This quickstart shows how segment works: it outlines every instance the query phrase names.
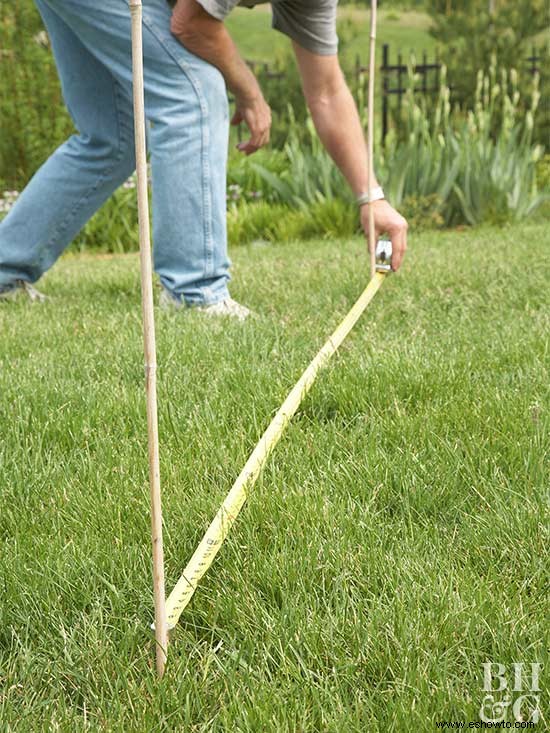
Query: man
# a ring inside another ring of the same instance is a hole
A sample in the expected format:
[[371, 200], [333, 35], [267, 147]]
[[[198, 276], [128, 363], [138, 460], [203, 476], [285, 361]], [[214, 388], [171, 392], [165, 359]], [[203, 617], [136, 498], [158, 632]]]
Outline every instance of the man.
[[[271, 114], [257, 81], [242, 59], [223, 22], [238, 0], [177, 0], [172, 10], [167, 0], [143, 0], [146, 117], [150, 124], [148, 140], [152, 172], [154, 247], [154, 266], [163, 287], [161, 301], [165, 305], [198, 307], [208, 314], [245, 318], [249, 311], [228, 296], [229, 264], [227, 253], [225, 206], [228, 123], [227, 86], [236, 98], [234, 123], [245, 122], [251, 138], [238, 146], [244, 154], [251, 154], [269, 142]], [[31, 285], [49, 268], [94, 213], [135, 169], [133, 126], [130, 16], [126, 0], [102, 0], [101, 4], [80, 0], [35, 0], [50, 37], [65, 100], [78, 132], [59, 148], [38, 171], [0, 225], [0, 297], [9, 298], [22, 294], [40, 297]], [[367, 232], [367, 155], [357, 109], [338, 65], [336, 28], [336, 0], [272, 0], [273, 26], [291, 38], [302, 79], [304, 94], [319, 136], [358, 198], [362, 227]], [[374, 213], [377, 233], [389, 232], [393, 247], [392, 268], [398, 270], [406, 247], [406, 222], [384, 199], [378, 183], [374, 182]]]

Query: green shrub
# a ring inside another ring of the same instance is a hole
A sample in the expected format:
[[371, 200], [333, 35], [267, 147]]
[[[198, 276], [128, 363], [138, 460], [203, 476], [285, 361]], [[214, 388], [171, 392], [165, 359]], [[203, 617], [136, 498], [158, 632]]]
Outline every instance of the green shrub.
[[350, 200], [351, 196], [341, 173], [332, 162], [317, 136], [311, 117], [306, 120], [305, 125], [301, 125], [294, 116], [293, 111], [289, 108], [289, 125], [288, 138], [283, 150], [286, 164], [279, 172], [259, 162], [252, 162], [251, 166], [270, 189], [272, 199], [296, 207], [304, 208], [319, 201], [329, 200], [343, 196]]
[[[538, 194], [536, 176], [536, 165], [543, 152], [542, 146], [534, 146], [532, 142], [534, 119], [539, 99], [537, 77], [532, 92], [532, 103], [526, 114], [522, 116], [517, 74], [502, 70], [500, 84], [496, 83], [496, 74], [494, 68], [489, 76], [478, 74], [474, 109], [460, 132], [463, 144], [461, 176], [454, 189], [467, 222], [474, 225], [483, 221], [501, 224], [511, 220], [520, 220], [534, 212], [547, 197]], [[499, 133], [496, 137], [491, 134], [496, 114], [502, 121]]]
[[[463, 110], [473, 108], [478, 69], [488, 69], [494, 56], [498, 57], [500, 66], [508, 70], [517, 69], [522, 89], [530, 86], [531, 74], [527, 60], [534, 44], [542, 59], [539, 65], [543, 73], [542, 85], [546, 91], [550, 82], [550, 61], [548, 45], [536, 40], [536, 34], [548, 29], [548, 0], [500, 0], [494, 3], [494, 12], [490, 13], [490, 3], [486, 0], [463, 0], [459, 3], [442, 0], [427, 0], [427, 7], [432, 17], [431, 35], [439, 42], [441, 58], [448, 68], [453, 92], [453, 103], [458, 103]], [[546, 115], [542, 109], [534, 120], [536, 141], [547, 144], [550, 136], [550, 118], [546, 107]], [[532, 104], [531, 96], [523, 95], [521, 111], [525, 114]]]
[[546, 153], [537, 163], [536, 170], [536, 180], [538, 189], [546, 192], [550, 192], [550, 154]]
[[[459, 109], [451, 110], [450, 94], [443, 69], [440, 92], [432, 106], [416, 98], [412, 91], [417, 80], [411, 74], [409, 88], [402, 106], [402, 136], [390, 133], [384, 148], [377, 149], [376, 170], [391, 202], [408, 218], [412, 229], [485, 222], [501, 223], [527, 217], [548, 200], [550, 184], [549, 156], [542, 157], [542, 148], [532, 143], [540, 95], [538, 76], [527, 88], [516, 71], [498, 70], [494, 55], [487, 73], [478, 73], [472, 103], [467, 114]], [[358, 214], [349, 188], [327, 154], [302, 106], [296, 111], [287, 99], [303, 102], [293, 63], [289, 87], [288, 77], [267, 79], [285, 125], [283, 150], [266, 149], [249, 158], [230, 152], [228, 183], [228, 226], [230, 242], [236, 244], [262, 239], [268, 241], [327, 236], [348, 236], [358, 231]], [[0, 112], [3, 120], [0, 141], [0, 169], [3, 173], [2, 188], [15, 188], [31, 174], [57, 140], [70, 132], [70, 122], [63, 108], [53, 62], [41, 35], [39, 18], [27, 1], [10, 7], [0, 4], [0, 29], [6, 42], [0, 56]], [[73, 247], [121, 252], [137, 249], [137, 215], [132, 180], [112, 197], [81, 232]], [[17, 190], [0, 195], [0, 218], [17, 199]], [[23, 26], [28, 38], [29, 30], [37, 30], [34, 42], [19, 40]], [[359, 109], [364, 110], [364, 86], [359, 84]], [[353, 37], [352, 28], [343, 31]]]
[[403, 200], [400, 211], [407, 220], [411, 231], [417, 231], [439, 229], [443, 227], [445, 223], [441, 210], [444, 204], [438, 194], [429, 194], [431, 195], [413, 196], [408, 196]]
[[0, 2], [0, 112], [1, 129], [0, 140], [0, 170], [4, 188], [20, 189], [54, 149], [75, 130], [62, 101], [61, 91], [53, 58], [49, 49], [49, 42], [34, 4], [25, 0], [25, 2], [6, 3]]
[[436, 208], [434, 214], [437, 219], [440, 215], [445, 223], [451, 223], [453, 216], [451, 195], [459, 173], [461, 157], [460, 145], [453, 135], [449, 120], [450, 115], [449, 92], [443, 83], [434, 115], [432, 119], [416, 103], [413, 92], [409, 90], [403, 106], [405, 111], [405, 140], [401, 142], [390, 136], [385, 147], [379, 151], [377, 167], [378, 176], [382, 180], [389, 200], [400, 209], [406, 200], [432, 200]]
[[[441, 89], [436, 104], [430, 112], [414, 97], [411, 84], [403, 105], [405, 131], [404, 142], [390, 136], [384, 149], [378, 150], [376, 169], [390, 200], [400, 209], [407, 203], [415, 218], [434, 226], [488, 222], [499, 223], [528, 216], [540, 206], [545, 198], [537, 193], [536, 164], [543, 151], [532, 142], [533, 124], [540, 96], [536, 76], [530, 90], [531, 104], [526, 114], [522, 114], [522, 96], [519, 91], [517, 74], [501, 70], [499, 81], [495, 59], [488, 74], [478, 74], [474, 105], [467, 116], [451, 112], [450, 95], [443, 69]], [[293, 207], [306, 208], [317, 202], [340, 198], [351, 202], [349, 190], [321, 144], [309, 119], [306, 123], [307, 146], [304, 142], [304, 129], [297, 130], [299, 123], [291, 117], [289, 136], [284, 151], [288, 164], [277, 172], [259, 164], [250, 164], [271, 188], [270, 199]], [[433, 206], [430, 217], [426, 211], [428, 203]]]
[[[310, 237], [321, 237], [321, 236], [338, 238], [350, 236], [361, 231], [358, 210], [356, 204], [338, 197], [314, 203], [306, 210], [311, 221]], [[302, 236], [306, 236], [305, 231]]]
[[[283, 151], [275, 150], [271, 148], [263, 148], [251, 156], [245, 156], [241, 153], [232, 151], [230, 155], [228, 169], [228, 181], [229, 199], [238, 200], [238, 199], [272, 201], [277, 198], [277, 194], [270, 186], [263, 175], [258, 172], [258, 167], [268, 171], [277, 176], [281, 176], [287, 167], [287, 158]], [[231, 195], [232, 187], [239, 187], [233, 190], [240, 195]]]
[[359, 229], [359, 217], [356, 207], [338, 199], [319, 201], [309, 207], [296, 209], [284, 204], [269, 204], [265, 202], [250, 203], [245, 201], [238, 205], [230, 206], [228, 212], [228, 237], [230, 245], [244, 244], [259, 240], [270, 242], [275, 241], [290, 241], [326, 237], [342, 238], [354, 235]]
[[278, 223], [288, 215], [288, 208], [280, 204], [271, 204], [266, 202], [252, 203], [244, 202], [240, 205], [229, 206], [227, 218], [228, 238], [230, 245], [245, 244], [255, 240], [274, 241], [278, 239]]
[[395, 204], [400, 205], [407, 196], [438, 194], [441, 210], [446, 225], [463, 223], [476, 224], [483, 222], [502, 223], [530, 215], [542, 202], [544, 198], [538, 195], [535, 172], [537, 162], [543, 152], [541, 147], [533, 144], [533, 122], [539, 102], [538, 78], [534, 77], [529, 93], [532, 103], [524, 114], [517, 73], [501, 69], [499, 76], [494, 56], [488, 73], [478, 72], [473, 107], [465, 117], [458, 109], [451, 113], [450, 92], [445, 82], [445, 69], [442, 76], [442, 84], [437, 104], [431, 114], [415, 98], [410, 89], [404, 103], [407, 137], [403, 144], [390, 144], [382, 156], [380, 173]]

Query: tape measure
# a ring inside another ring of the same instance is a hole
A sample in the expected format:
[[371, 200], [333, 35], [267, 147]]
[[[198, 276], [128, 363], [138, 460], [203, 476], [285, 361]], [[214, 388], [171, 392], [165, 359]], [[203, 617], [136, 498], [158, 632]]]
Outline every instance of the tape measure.
[[352, 329], [383, 283], [385, 276], [384, 271], [377, 271], [355, 304], [306, 369], [281, 406], [270, 424], [262, 436], [214, 518], [166, 602], [166, 612], [168, 631], [173, 630], [181, 615], [191, 599], [200, 581], [209, 568], [229, 532], [269, 456], [293, 416], [314, 382], [318, 372], [336, 351]]

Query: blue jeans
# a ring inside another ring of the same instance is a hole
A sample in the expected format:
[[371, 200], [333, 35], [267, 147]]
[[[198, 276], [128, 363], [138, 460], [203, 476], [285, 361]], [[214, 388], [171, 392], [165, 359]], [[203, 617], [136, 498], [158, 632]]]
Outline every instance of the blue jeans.
[[[34, 282], [51, 266], [92, 215], [135, 170], [133, 122], [130, 12], [126, 0], [35, 0], [50, 36], [65, 101], [78, 132], [60, 146], [37, 172], [0, 225], [0, 290], [10, 286], [18, 279]], [[228, 296], [229, 265], [226, 229], [226, 173], [228, 138], [228, 104], [223, 78], [216, 68], [188, 52], [171, 34], [169, 27], [171, 10], [166, 0], [143, 0], [146, 117], [149, 123], [148, 142], [152, 170], [154, 265], [163, 286], [177, 299], [193, 305], [214, 303]]]

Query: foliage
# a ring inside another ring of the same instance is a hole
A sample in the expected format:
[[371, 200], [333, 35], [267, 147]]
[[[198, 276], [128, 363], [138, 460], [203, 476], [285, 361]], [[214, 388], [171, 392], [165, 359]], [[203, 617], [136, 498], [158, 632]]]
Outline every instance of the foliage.
[[[537, 195], [536, 164], [542, 153], [542, 149], [531, 145], [534, 109], [528, 112], [525, 124], [515, 124], [513, 105], [509, 97], [503, 96], [508, 109], [501, 132], [495, 140], [491, 135], [491, 124], [494, 99], [490, 100], [488, 108], [480, 104], [479, 95], [489, 90], [488, 78], [478, 77], [478, 94], [475, 112], [470, 113], [467, 125], [462, 131], [471, 144], [465, 145], [460, 185], [456, 185], [454, 190], [460, 202], [465, 217], [470, 224], [476, 224], [482, 221], [492, 221], [496, 223], [505, 223], [511, 219], [520, 220], [530, 215], [546, 198], [542, 195]], [[503, 74], [503, 90], [506, 82]]]
[[439, 229], [443, 227], [445, 223], [442, 213], [443, 203], [439, 195], [435, 193], [421, 196], [411, 195], [404, 198], [400, 207], [400, 212], [407, 220], [411, 231], [416, 232], [424, 230]]
[[318, 201], [329, 200], [342, 195], [346, 196], [347, 189], [344, 179], [326, 152], [317, 135], [312, 120], [308, 117], [303, 126], [297, 121], [291, 108], [289, 108], [289, 128], [287, 141], [284, 148], [286, 166], [279, 172], [259, 163], [252, 163], [251, 167], [265, 182], [271, 189], [274, 200], [283, 202], [291, 206], [304, 208]]
[[[466, 223], [477, 224], [487, 220], [496, 223], [520, 219], [532, 213], [544, 201], [537, 191], [536, 164], [543, 150], [532, 143], [532, 129], [539, 98], [536, 76], [531, 91], [531, 106], [523, 119], [521, 115], [521, 100], [517, 75], [502, 69], [498, 82], [495, 62], [488, 75], [479, 73], [474, 106], [467, 117], [451, 112], [449, 88], [445, 85], [445, 70], [436, 106], [431, 113], [415, 100], [411, 84], [404, 103], [406, 131], [403, 144], [390, 137], [386, 149], [378, 153], [377, 170], [390, 200], [400, 208], [407, 200], [415, 217], [428, 200], [434, 205], [433, 217], [425, 219], [435, 226]], [[280, 172], [274, 172], [259, 164], [250, 164], [271, 187], [273, 200], [304, 208], [315, 202], [349, 195], [341, 177], [317, 138], [312, 123], [307, 120], [308, 145], [304, 145], [299, 135], [293, 132], [296, 122], [292, 124], [284, 151], [289, 165]], [[500, 125], [497, 136], [493, 136], [497, 118]]]
[[453, 223], [449, 211], [449, 200], [460, 169], [461, 150], [459, 142], [454, 138], [449, 120], [450, 115], [449, 92], [446, 86], [442, 84], [437, 106], [432, 120], [416, 102], [411, 87], [403, 104], [406, 113], [404, 142], [399, 142], [391, 136], [386, 142], [386, 147], [380, 151], [377, 170], [390, 200], [398, 207], [407, 199], [414, 197], [428, 198], [435, 197], [436, 210], [443, 218], [446, 224]]
[[547, 198], [541, 207], [540, 215], [550, 222], [550, 154], [547, 154], [538, 161], [536, 171], [536, 183], [538, 190], [546, 194]]
[[[439, 44], [441, 56], [448, 69], [452, 90], [453, 103], [457, 103], [465, 110], [473, 105], [477, 74], [480, 69], [488, 70], [495, 54], [501, 67], [510, 70], [514, 68], [518, 70], [520, 87], [524, 88], [530, 84], [529, 57], [535, 42], [535, 37], [538, 32], [548, 28], [548, 0], [494, 0], [494, 12], [490, 11], [491, 3], [486, 0], [468, 0], [458, 3], [445, 0], [432, 0], [428, 4], [433, 20], [431, 33]], [[542, 57], [539, 66], [543, 73], [542, 84], [545, 89], [550, 81], [550, 58], [548, 45], [537, 42], [537, 53]], [[541, 108], [539, 117], [535, 119], [536, 140], [546, 143], [550, 136], [550, 120]], [[524, 113], [531, 106], [532, 100], [527, 95], [523, 99]]]
[[[378, 4], [379, 8], [397, 10], [424, 9], [427, 0], [379, 0]], [[361, 7], [364, 3], [358, 3], [357, 0], [339, 0], [339, 5], [352, 5]]]
[[0, 2], [0, 117], [1, 123], [0, 146], [0, 176], [3, 186], [17, 188], [26, 182], [49, 154], [75, 130], [63, 103], [55, 65], [49, 47], [49, 41], [34, 5], [26, 0], [24, 2], [8, 3]]
[[[451, 95], [443, 72], [440, 92], [432, 106], [424, 99], [417, 101], [412, 91], [417, 80], [411, 75], [400, 118], [401, 134], [390, 133], [385, 149], [378, 149], [377, 171], [391, 201], [406, 215], [413, 229], [487, 221], [501, 223], [527, 216], [542, 203], [538, 192], [548, 187], [547, 161], [539, 161], [542, 150], [533, 144], [539, 99], [538, 77], [526, 83], [518, 72], [498, 69], [493, 55], [487, 73], [476, 76], [475, 93], [468, 111], [451, 108]], [[262, 239], [270, 241], [355, 233], [359, 220], [349, 189], [320, 143], [304, 107], [296, 66], [287, 51], [276, 54], [274, 64], [256, 69], [274, 111], [275, 148], [264, 150], [249, 158], [231, 151], [228, 180], [228, 231], [232, 245]], [[0, 18], [4, 49], [0, 53], [0, 112], [3, 120], [0, 141], [1, 188], [6, 190], [0, 197], [0, 216], [8, 211], [18, 195], [16, 189], [27, 179], [51, 148], [71, 131], [71, 124], [63, 107], [53, 61], [35, 9], [28, 1], [8, 6], [0, 3]], [[80, 249], [97, 248], [121, 253], [137, 248], [135, 198], [130, 179], [84, 228], [73, 247]], [[347, 18], [338, 29], [344, 46], [353, 43], [359, 27]], [[360, 74], [357, 87], [359, 109], [365, 109], [365, 78]]]
[[501, 69], [499, 75], [494, 57], [488, 74], [478, 73], [474, 103], [466, 118], [459, 113], [451, 114], [449, 89], [445, 84], [444, 72], [438, 103], [431, 115], [416, 101], [410, 89], [403, 107], [407, 110], [408, 139], [404, 145], [389, 146], [383, 161], [388, 178], [388, 188], [398, 205], [406, 194], [438, 193], [442, 204], [442, 211], [446, 224], [468, 223], [477, 224], [483, 221], [502, 222], [526, 217], [541, 204], [543, 199], [537, 193], [536, 164], [543, 150], [532, 142], [533, 122], [539, 101], [538, 78], [534, 78], [530, 91], [531, 105], [524, 117], [517, 73]]
[[[263, 198], [262, 187], [250, 189], [232, 182], [228, 187], [228, 203], [227, 224], [229, 245], [234, 246], [260, 240], [271, 242], [316, 238], [352, 236], [358, 232], [359, 223], [356, 208], [352, 203], [338, 198], [317, 201], [308, 207], [294, 208], [285, 203], [275, 203], [267, 193]], [[91, 251], [120, 253], [136, 251], [139, 247], [135, 181], [133, 176], [112, 196], [85, 226], [71, 246], [71, 250], [80, 252]], [[18, 191], [4, 191], [0, 196], [0, 218], [7, 213], [18, 198]], [[257, 184], [258, 174], [252, 170], [250, 181], [243, 177], [242, 168], [237, 178], [246, 186], [252, 181]], [[270, 189], [264, 181], [260, 181], [266, 192]]]
[[[0, 147], [0, 189], [21, 189], [49, 154], [75, 130], [63, 104], [61, 92], [48, 40], [33, 0], [19, 0], [15, 3], [0, 2], [0, 114], [1, 124]], [[272, 147], [283, 148], [288, 130], [288, 102], [292, 105], [295, 117], [301, 124], [305, 140], [308, 136], [305, 128], [306, 112], [295, 62], [285, 39], [270, 29], [269, 13], [261, 11], [242, 11], [230, 15], [227, 25], [246, 57], [263, 61], [256, 63], [255, 70], [273, 110]], [[351, 8], [343, 13], [339, 21], [340, 55], [350, 82], [354, 83], [355, 53], [364, 56], [367, 27], [365, 8]], [[394, 44], [402, 43], [409, 47], [424, 44], [427, 35], [424, 25], [420, 34], [418, 29], [386, 21], [386, 15], [381, 13], [379, 35]]]
[[319, 201], [306, 209], [295, 209], [283, 204], [258, 203], [254, 204], [244, 203], [239, 206], [230, 207], [228, 213], [228, 236], [230, 244], [245, 244], [253, 241], [284, 242], [326, 237], [350, 237], [357, 233], [359, 223], [356, 208], [339, 199], [333, 199], [329, 201]]
[[[402, 143], [390, 136], [384, 149], [378, 150], [376, 167], [389, 199], [410, 221], [411, 229], [426, 229], [444, 226], [488, 222], [499, 224], [528, 217], [549, 198], [547, 160], [541, 162], [542, 148], [532, 143], [532, 131], [538, 96], [536, 78], [531, 92], [532, 105], [523, 119], [517, 74], [500, 70], [500, 76], [493, 62], [489, 75], [478, 74], [474, 107], [466, 117], [451, 111], [449, 90], [444, 75], [436, 107], [430, 113], [415, 100], [411, 84], [403, 105], [407, 135]], [[310, 119], [303, 125], [298, 122], [289, 107], [289, 135], [283, 151], [261, 151], [250, 159], [235, 153], [230, 157], [228, 195], [228, 231], [230, 244], [240, 244], [260, 239], [270, 241], [351, 235], [357, 231], [358, 217], [349, 188], [321, 144]], [[86, 226], [75, 243], [76, 248], [98, 248], [116, 252], [137, 249], [135, 192], [131, 180], [112, 197]], [[18, 193], [8, 191], [0, 202], [4, 211], [8, 211]], [[495, 118], [499, 119], [501, 127], [494, 137]]]
[[539, 161], [537, 165], [536, 173], [537, 179], [537, 185], [540, 190], [550, 191], [550, 154], [546, 153]]
[[281, 204], [272, 204], [265, 202], [261, 202], [254, 204], [249, 204], [245, 202], [238, 206], [234, 205], [229, 207], [227, 220], [229, 241], [234, 244], [245, 244], [253, 240], [278, 241], [280, 223], [288, 216], [288, 207]]
[[[244, 156], [241, 152], [232, 151], [229, 159], [228, 172], [228, 188], [229, 200], [242, 199], [250, 200], [259, 199], [270, 202], [277, 199], [276, 193], [268, 184], [263, 176], [258, 172], [258, 168], [266, 168], [275, 175], [282, 175], [287, 167], [287, 159], [285, 153], [281, 150], [277, 150], [270, 147], [261, 149], [252, 156]], [[232, 195], [231, 191], [232, 187], [237, 187], [238, 196]]]

